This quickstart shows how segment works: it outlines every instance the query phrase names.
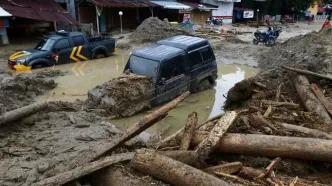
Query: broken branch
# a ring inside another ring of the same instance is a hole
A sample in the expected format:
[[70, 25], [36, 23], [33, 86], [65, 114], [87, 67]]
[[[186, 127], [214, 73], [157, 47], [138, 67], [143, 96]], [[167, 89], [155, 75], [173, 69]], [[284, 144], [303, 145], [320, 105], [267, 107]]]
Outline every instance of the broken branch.
[[197, 114], [195, 111], [188, 116], [187, 122], [184, 129], [184, 133], [182, 138], [180, 146], [180, 150], [188, 150], [188, 149], [190, 145], [191, 139], [195, 131], [195, 130], [197, 123], [198, 117], [197, 119]]

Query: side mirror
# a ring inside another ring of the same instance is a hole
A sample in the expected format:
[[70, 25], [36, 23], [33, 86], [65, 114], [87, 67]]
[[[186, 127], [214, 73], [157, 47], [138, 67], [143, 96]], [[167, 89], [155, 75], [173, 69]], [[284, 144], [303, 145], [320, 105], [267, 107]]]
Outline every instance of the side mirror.
[[160, 85], [164, 85], [166, 82], [166, 78], [162, 77], [159, 82]]

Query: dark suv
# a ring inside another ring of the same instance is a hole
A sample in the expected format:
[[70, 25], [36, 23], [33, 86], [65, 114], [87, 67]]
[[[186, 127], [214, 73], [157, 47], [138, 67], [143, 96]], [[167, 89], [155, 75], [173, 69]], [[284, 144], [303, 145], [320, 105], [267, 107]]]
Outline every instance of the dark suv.
[[143, 48], [132, 53], [125, 68], [125, 72], [129, 70], [133, 73], [140, 75], [149, 76], [153, 79], [155, 89], [151, 92], [153, 99], [151, 103], [153, 105], [157, 105], [171, 100], [186, 91], [197, 92], [209, 88], [213, 86], [217, 77], [217, 66], [215, 57], [212, 49], [208, 41], [202, 38], [187, 36], [176, 36], [158, 42], [154, 45]]

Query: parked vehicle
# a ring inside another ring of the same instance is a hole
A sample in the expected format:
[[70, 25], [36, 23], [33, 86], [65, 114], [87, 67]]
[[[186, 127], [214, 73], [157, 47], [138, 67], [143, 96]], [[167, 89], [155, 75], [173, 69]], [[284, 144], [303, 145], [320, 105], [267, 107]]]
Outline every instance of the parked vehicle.
[[267, 46], [271, 46], [275, 44], [276, 40], [279, 36], [282, 31], [282, 28], [280, 27], [274, 26], [273, 29], [270, 27], [269, 26], [267, 31], [265, 31], [257, 30], [254, 34], [253, 44], [254, 43], [256, 45], [260, 43], [264, 43]]
[[223, 24], [223, 19], [221, 19], [215, 18], [211, 16], [212, 17], [209, 17], [206, 23], [209, 25], [211, 25], [222, 26]]
[[178, 96], [182, 93], [189, 90], [192, 92], [197, 92], [211, 87], [215, 84], [215, 80], [217, 77], [217, 68], [216, 59], [208, 40], [202, 38], [187, 36], [176, 36], [171, 38], [159, 41], [157, 44], [143, 48], [132, 53], [128, 61], [124, 71], [151, 77], [154, 84], [154, 89], [151, 93], [152, 100], [150, 105], [157, 105], [171, 100]]
[[102, 56], [107, 57], [115, 51], [115, 39], [107, 37], [87, 37], [84, 33], [78, 32], [71, 32], [59, 31], [47, 36], [43, 37], [41, 41], [37, 45], [35, 48], [22, 51], [13, 54], [9, 57], [8, 62], [9, 67], [15, 70], [24, 69], [39, 68], [37, 67], [51, 66], [73, 62], [85, 61], [90, 59], [94, 59]]

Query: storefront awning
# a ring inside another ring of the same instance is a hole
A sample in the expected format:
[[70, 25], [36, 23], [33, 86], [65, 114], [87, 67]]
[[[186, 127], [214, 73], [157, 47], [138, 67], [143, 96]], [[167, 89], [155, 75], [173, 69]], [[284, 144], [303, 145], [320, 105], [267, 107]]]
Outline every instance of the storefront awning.
[[208, 4], [204, 3], [186, 2], [188, 1], [184, 2], [184, 1], [180, 3], [182, 3], [191, 7], [192, 10], [199, 10], [206, 11], [217, 10], [218, 8], [218, 6]]
[[89, 2], [97, 6], [102, 7], [127, 7], [131, 8], [142, 7], [151, 7], [158, 6], [152, 3], [147, 0], [86, 0]]
[[12, 16], [25, 18], [44, 21], [53, 22], [61, 22], [73, 24], [77, 24], [76, 20], [75, 20], [59, 5], [54, 1], [50, 0], [35, 0], [31, 1], [23, 0], [13, 0], [9, 1], [5, 0], [1, 0], [0, 3], [0, 7], [2, 7], [5, 11], [9, 12]]
[[191, 10], [192, 8], [190, 6], [180, 3], [172, 1], [149, 1], [151, 2], [160, 6], [161, 6], [166, 9], [184, 10]]
[[13, 16], [11, 14], [6, 11], [2, 8], [0, 6], [0, 17], [8, 17]]
[[327, 4], [322, 8], [329, 10], [331, 10], [332, 8], [332, 4]]

